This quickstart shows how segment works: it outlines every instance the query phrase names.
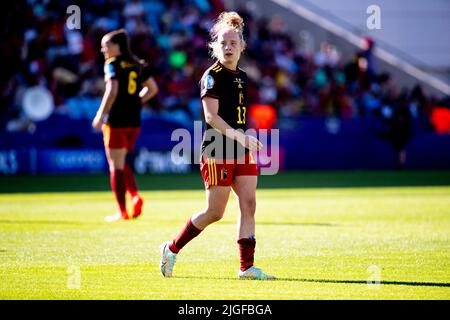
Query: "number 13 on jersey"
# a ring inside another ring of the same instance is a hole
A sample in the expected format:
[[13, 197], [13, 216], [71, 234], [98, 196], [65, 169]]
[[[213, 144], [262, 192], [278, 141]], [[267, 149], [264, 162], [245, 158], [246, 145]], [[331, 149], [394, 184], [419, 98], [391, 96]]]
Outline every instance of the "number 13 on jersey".
[[237, 109], [238, 113], [238, 117], [237, 124], [245, 124], [246, 122], [246, 107], [240, 106], [238, 106]]

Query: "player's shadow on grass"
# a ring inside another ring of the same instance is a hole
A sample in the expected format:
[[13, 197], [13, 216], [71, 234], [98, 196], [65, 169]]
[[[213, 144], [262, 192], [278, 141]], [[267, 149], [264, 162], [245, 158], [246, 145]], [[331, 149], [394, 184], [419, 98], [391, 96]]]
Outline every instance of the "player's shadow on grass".
[[[297, 226], [308, 226], [327, 227], [334, 227], [339, 225], [328, 223], [317, 223], [297, 222], [276, 222], [262, 221], [258, 221], [257, 224], [260, 225], [284, 226], [290, 226], [288, 225]], [[235, 225], [237, 223], [234, 221], [221, 221], [217, 224], [231, 224]]]
[[[260, 282], [285, 281], [305, 282], [324, 283], [349, 284], [353, 284], [374, 285], [369, 283], [365, 280], [343, 280], [321, 279], [308, 279], [286, 278], [277, 278], [273, 280], [263, 280]], [[450, 283], [430, 282], [419, 282], [397, 281], [381, 281], [379, 285], [392, 285], [415, 286], [420, 286], [443, 287], [450, 287]], [[178, 277], [176, 278], [197, 279], [224, 280], [247, 281], [251, 280], [240, 280], [236, 278], [226, 277], [203, 277], [187, 276], [182, 277]]]
[[[363, 280], [343, 280], [321, 279], [304, 279], [284, 278], [280, 278], [277, 280], [292, 281], [307, 282], [326, 283], [349, 284], [362, 284], [369, 285], [367, 281]], [[380, 285], [393, 285], [416, 286], [424, 286], [445, 287], [450, 287], [450, 283], [428, 282], [419, 282], [397, 281], [380, 281]]]

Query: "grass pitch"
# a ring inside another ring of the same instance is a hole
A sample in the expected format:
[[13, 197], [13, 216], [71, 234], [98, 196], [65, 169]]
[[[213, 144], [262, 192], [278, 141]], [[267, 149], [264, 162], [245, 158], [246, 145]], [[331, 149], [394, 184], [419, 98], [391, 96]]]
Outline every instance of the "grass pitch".
[[[192, 214], [203, 209], [205, 198], [199, 174], [184, 176], [155, 176], [137, 177], [145, 202], [143, 216], [137, 221], [106, 224], [102, 218], [117, 209], [106, 176], [36, 177], [0, 177], [0, 196], [0, 299], [268, 299], [450, 299], [450, 172], [330, 172], [304, 173], [300, 172], [261, 178], [257, 196], [257, 243], [255, 264], [279, 278], [274, 281], [236, 280], [239, 265], [236, 232], [237, 206], [232, 196], [223, 220], [211, 226], [185, 247], [178, 257], [173, 278], [164, 279], [159, 270], [159, 244], [172, 239]], [[174, 190], [179, 186], [186, 190]]]

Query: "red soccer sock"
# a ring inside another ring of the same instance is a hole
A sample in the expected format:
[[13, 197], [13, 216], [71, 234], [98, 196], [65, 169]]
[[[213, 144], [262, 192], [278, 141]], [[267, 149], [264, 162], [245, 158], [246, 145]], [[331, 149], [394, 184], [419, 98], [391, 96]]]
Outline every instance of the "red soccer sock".
[[138, 190], [134, 174], [131, 168], [127, 165], [126, 164], [123, 171], [124, 173], [126, 189], [131, 195], [133, 197], [137, 195], [138, 195]]
[[243, 272], [244, 271], [253, 266], [254, 260], [254, 255], [256, 243], [256, 241], [254, 238], [248, 239], [250, 238], [242, 238], [237, 241], [238, 245], [239, 245], [240, 259], [240, 268]]
[[193, 224], [190, 218], [189, 220], [185, 226], [178, 235], [169, 246], [169, 248], [173, 253], [177, 253], [190, 241], [201, 233], [202, 231], [193, 225]]
[[116, 201], [120, 209], [121, 213], [125, 213], [126, 211], [126, 200], [125, 196], [126, 192], [125, 182], [124, 171], [122, 170], [116, 169], [112, 171], [110, 171], [110, 178], [111, 188], [115, 195]]

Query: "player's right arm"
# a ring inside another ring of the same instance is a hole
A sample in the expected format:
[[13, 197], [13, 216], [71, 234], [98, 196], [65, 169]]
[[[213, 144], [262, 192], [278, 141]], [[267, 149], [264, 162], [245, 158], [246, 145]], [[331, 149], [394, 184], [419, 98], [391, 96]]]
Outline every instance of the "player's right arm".
[[118, 94], [119, 83], [118, 82], [117, 67], [115, 61], [117, 60], [114, 58], [110, 58], [105, 62], [104, 69], [105, 77], [104, 75], [105, 87], [105, 92], [102, 101], [95, 117], [92, 122], [93, 128], [100, 131], [103, 123], [107, 116]]
[[92, 123], [93, 128], [100, 131], [103, 123], [103, 121], [108, 114], [117, 96], [118, 90], [118, 80], [114, 79], [108, 79], [106, 82], [106, 86], [102, 101], [95, 117]]
[[247, 148], [251, 151], [256, 151], [262, 149], [262, 144], [259, 140], [252, 136], [247, 135], [233, 128], [227, 123], [218, 115], [219, 105], [219, 100], [215, 98], [208, 96], [204, 96], [202, 99], [202, 104], [204, 113], [205, 121], [212, 127], [231, 139], [236, 140], [242, 145]]

